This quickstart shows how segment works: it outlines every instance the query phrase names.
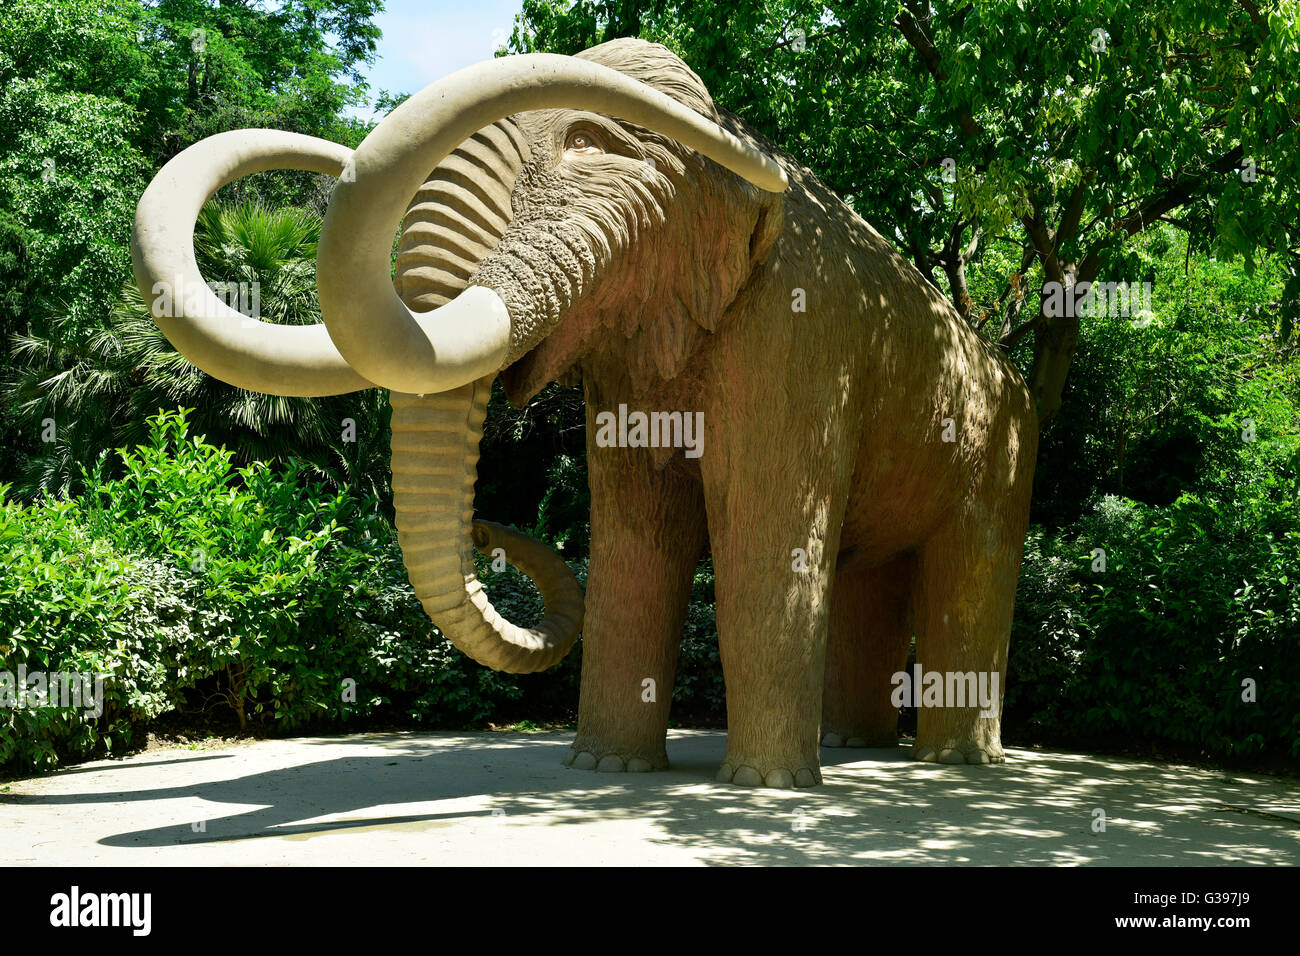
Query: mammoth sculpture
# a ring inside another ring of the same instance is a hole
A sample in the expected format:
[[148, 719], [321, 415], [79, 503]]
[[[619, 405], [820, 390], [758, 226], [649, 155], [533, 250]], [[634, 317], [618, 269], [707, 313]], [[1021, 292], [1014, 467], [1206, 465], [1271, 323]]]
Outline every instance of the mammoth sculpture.
[[[244, 388], [285, 395], [328, 395], [376, 386], [391, 389], [395, 518], [410, 579], [430, 618], [465, 653], [491, 668], [529, 673], [553, 666], [584, 635], [578, 732], [568, 764], [584, 770], [664, 769], [671, 688], [693, 572], [707, 542], [713, 555], [719, 644], [726, 685], [727, 749], [718, 779], [751, 786], [809, 786], [820, 782], [819, 745], [881, 746], [897, 744], [893, 676], [904, 668], [912, 638], [925, 671], [1003, 677], [1037, 443], [1036, 411], [1022, 378], [892, 246], [803, 167], [715, 105], [700, 79], [664, 46], [620, 39], [569, 57], [540, 54], [495, 59], [440, 80], [393, 111], [356, 150], [294, 134], [249, 129], [210, 137], [179, 154], [156, 177], [140, 201], [133, 236], [134, 272], [148, 302], [170, 281], [202, 290], [158, 321], [179, 352], [214, 376]], [[205, 295], [192, 250], [193, 222], [202, 205], [225, 182], [270, 167], [307, 169], [338, 176], [319, 242], [318, 280], [323, 326], [284, 327], [246, 319]], [[592, 543], [586, 596], [556, 553], [523, 535], [472, 518], [478, 446], [491, 385], [497, 374], [516, 405], [556, 378], [580, 376], [586, 397]], [[922, 707], [913, 757], [975, 764], [1001, 760], [999, 707]], [[547, 610], [537, 627], [522, 629], [496, 613], [475, 576], [474, 547], [497, 548], [538, 583]], [[598, 440], [611, 412], [681, 412], [703, 425], [693, 453], [665, 442]], [[390, 249], [400, 228], [395, 281]]]

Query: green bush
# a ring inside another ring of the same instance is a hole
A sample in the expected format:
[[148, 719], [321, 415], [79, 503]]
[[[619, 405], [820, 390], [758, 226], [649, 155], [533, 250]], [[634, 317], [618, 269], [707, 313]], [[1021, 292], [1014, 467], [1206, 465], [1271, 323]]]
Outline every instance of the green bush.
[[62, 757], [80, 757], [130, 744], [139, 724], [178, 705], [175, 676], [161, 660], [183, 656], [178, 650], [197, 642], [198, 617], [185, 578], [171, 566], [148, 557], [123, 555], [110, 541], [93, 537], [76, 521], [80, 517], [74, 502], [52, 502], [28, 509], [0, 501], [0, 547], [5, 553], [6, 572], [0, 580], [0, 669], [13, 679], [23, 668], [28, 672], [104, 675], [102, 714], [88, 717], [85, 709], [0, 707], [0, 768], [48, 768]]
[[[262, 733], [355, 727], [362, 721], [459, 728], [506, 720], [573, 720], [580, 681], [581, 647], [544, 675], [504, 675], [483, 668], [453, 648], [428, 620], [408, 585], [394, 531], [374, 500], [326, 490], [297, 465], [233, 467], [231, 453], [190, 436], [184, 413], [152, 418], [148, 443], [122, 454], [121, 478], [90, 474], [79, 500], [43, 499], [27, 507], [0, 497], [0, 671], [106, 674], [102, 713], [55, 707], [0, 708], [0, 773], [16, 773], [129, 747], [157, 719], [177, 712], [190, 721], [226, 715], [226, 723]], [[1106, 497], [1067, 528], [1029, 531], [1013, 635], [1004, 718], [1009, 738], [1080, 745], [1177, 747], [1220, 758], [1293, 758], [1300, 755], [1300, 608], [1291, 576], [1300, 565], [1300, 520], [1289, 444], [1260, 440], [1223, 477], [1236, 504], [1185, 494], [1165, 507]], [[714, 616], [712, 565], [705, 559], [696, 574], [679, 657], [673, 711], [674, 721], [716, 725], [726, 714]], [[524, 627], [538, 620], [542, 606], [533, 584], [513, 569], [497, 574], [481, 559], [479, 573], [497, 609]], [[1257, 701], [1241, 700], [1246, 677], [1256, 681]], [[1106, 570], [1092, 570], [1096, 548], [1106, 552]], [[585, 583], [586, 559], [572, 565]]]
[[[1073, 526], [1052, 534], [1034, 528], [1028, 537], [1012, 642], [1004, 722], [1010, 735], [1049, 742], [1167, 749], [1217, 758], [1294, 758], [1300, 755], [1300, 608], [1293, 577], [1300, 564], [1300, 518], [1293, 502], [1260, 499], [1232, 507], [1185, 495], [1167, 507], [1147, 506], [1108, 496]], [[1254, 680], [1256, 701], [1244, 701], [1246, 679]], [[1105, 568], [1101, 571], [1095, 549], [1105, 550]]]
[[[77, 501], [48, 498], [29, 507], [0, 501], [0, 544], [8, 570], [0, 584], [0, 670], [107, 674], [103, 715], [44, 707], [0, 709], [0, 770], [54, 767], [58, 760], [120, 749], [149, 721], [168, 711], [229, 712], [241, 728], [287, 730], [378, 716], [437, 726], [477, 725], [522, 694], [520, 679], [486, 670], [455, 650], [427, 619], [407, 582], [394, 531], [371, 502], [308, 483], [298, 464], [276, 472], [261, 463], [236, 470], [230, 452], [189, 436], [185, 413], [163, 413], [150, 421], [150, 442], [123, 454], [123, 476], [112, 480], [88, 474], [85, 493]], [[537, 615], [540, 603], [530, 582], [512, 569], [497, 576], [486, 565], [480, 569], [487, 589], [504, 612], [522, 620]]]
[[1081, 341], [1070, 370], [1063, 408], [1042, 433], [1035, 479], [1032, 522], [1057, 527], [1076, 521], [1101, 495], [1115, 495], [1154, 505], [1169, 505], [1184, 492], [1226, 501], [1249, 498], [1245, 472], [1272, 472], [1275, 462], [1261, 469], [1262, 456], [1243, 456], [1242, 432], [1249, 419], [1265, 441], [1294, 440], [1300, 396], [1296, 349], [1279, 330], [1277, 299], [1283, 291], [1277, 262], [1251, 272], [1239, 263], [1218, 262], [1195, 252], [1185, 259], [1184, 238], [1168, 225], [1145, 235], [1118, 275], [1153, 282], [1153, 313], [1143, 319], [1112, 313], [1083, 317]]
[[672, 713], [675, 720], [709, 724], [725, 720], [725, 687], [718, 646], [714, 602], [714, 575], [711, 558], [706, 558], [696, 571], [679, 654], [674, 690]]

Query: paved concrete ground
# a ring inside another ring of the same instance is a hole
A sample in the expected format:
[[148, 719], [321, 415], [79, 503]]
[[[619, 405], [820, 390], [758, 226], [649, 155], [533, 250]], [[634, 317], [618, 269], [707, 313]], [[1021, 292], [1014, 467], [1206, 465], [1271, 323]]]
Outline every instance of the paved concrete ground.
[[[672, 731], [669, 743], [672, 771], [652, 774], [595, 774], [561, 767], [571, 733], [397, 733], [267, 741], [205, 751], [158, 751], [73, 767], [54, 775], [0, 786], [0, 865], [449, 864], [1056, 864], [1148, 865], [1295, 864], [1300, 861], [1300, 782], [1069, 753], [1009, 750], [1007, 764], [988, 766], [916, 764], [906, 759], [907, 750], [823, 750], [825, 785], [808, 791], [745, 790], [711, 781], [725, 749], [722, 732]], [[1106, 811], [1106, 832], [1092, 832], [1095, 807]]]

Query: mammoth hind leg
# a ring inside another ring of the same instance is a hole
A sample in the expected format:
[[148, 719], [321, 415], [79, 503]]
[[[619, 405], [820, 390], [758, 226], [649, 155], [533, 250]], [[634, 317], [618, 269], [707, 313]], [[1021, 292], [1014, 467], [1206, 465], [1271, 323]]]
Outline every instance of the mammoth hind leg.
[[893, 675], [905, 669], [913, 631], [912, 597], [917, 573], [915, 556], [905, 554], [873, 567], [850, 566], [838, 569], [832, 591], [822, 710], [822, 745], [830, 747], [895, 747], [898, 742], [899, 709], [893, 702], [894, 690]]
[[1024, 521], [1000, 523], [987, 520], [956, 522], [922, 546], [917, 593], [917, 664], [923, 675], [921, 689], [913, 689], [919, 698], [917, 735], [912, 754], [914, 759], [950, 763], [996, 763], [1005, 759], [1000, 737], [1001, 694], [1005, 686], [1008, 645], [1023, 541]]

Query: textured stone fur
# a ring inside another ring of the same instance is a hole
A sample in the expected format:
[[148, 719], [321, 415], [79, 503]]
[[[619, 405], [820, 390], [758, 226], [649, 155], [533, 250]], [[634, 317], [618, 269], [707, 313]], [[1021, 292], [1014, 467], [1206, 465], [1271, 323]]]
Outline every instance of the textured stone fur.
[[[552, 110], [513, 117], [530, 147], [511, 194], [512, 222], [469, 281], [496, 289], [516, 322], [511, 366], [502, 376], [516, 404], [564, 372], [580, 372], [587, 401], [592, 538], [578, 735], [570, 762], [578, 767], [617, 771], [662, 768], [672, 683], [692, 574], [707, 542], [715, 564], [718, 630], [727, 691], [728, 747], [720, 778], [746, 784], [809, 785], [820, 781], [819, 743], [895, 744], [890, 675], [903, 668], [913, 633], [926, 671], [996, 671], [1004, 687], [1007, 646], [1037, 445], [1037, 419], [1021, 375], [887, 241], [804, 168], [715, 105], [697, 76], [665, 47], [621, 39], [581, 54], [657, 87], [778, 158], [791, 179], [786, 194], [768, 195], [690, 150], [632, 125], [576, 110]], [[636, 409], [704, 412], [704, 455], [696, 462], [671, 449], [599, 448], [594, 440], [596, 414], [624, 403]], [[951, 708], [922, 710], [914, 756], [956, 762], [1001, 760], [999, 718]], [[604, 139], [604, 155], [564, 158], [564, 142], [579, 127]], [[791, 311], [795, 288], [806, 293], [806, 312]], [[656, 681], [656, 701], [642, 701], [644, 679]], [[943, 441], [943, 420], [952, 418], [956, 441]], [[799, 552], [807, 554], [806, 571], [791, 570]]]

